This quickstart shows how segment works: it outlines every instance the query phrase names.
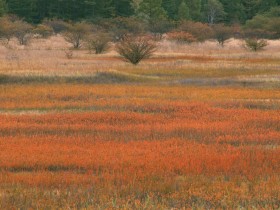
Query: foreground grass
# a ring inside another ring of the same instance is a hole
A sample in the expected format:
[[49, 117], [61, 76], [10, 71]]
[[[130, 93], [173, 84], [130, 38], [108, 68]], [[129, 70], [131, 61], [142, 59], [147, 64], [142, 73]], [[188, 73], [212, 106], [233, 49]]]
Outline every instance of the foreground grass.
[[72, 60], [66, 60], [61, 50], [48, 50], [8, 51], [16, 60], [5, 59], [0, 62], [0, 209], [280, 209], [280, 146], [280, 126], [279, 54], [273, 53], [273, 48], [258, 54], [248, 54], [239, 49], [232, 50], [226, 47], [215, 51], [199, 49], [195, 46], [188, 46], [190, 55], [162, 51], [153, 58], [144, 62], [136, 68], [122, 63], [116, 55], [93, 56], [78, 50]]
[[[227, 177], [183, 176], [178, 176], [170, 180], [155, 180], [149, 183], [149, 187], [137, 184], [131, 184], [119, 186], [120, 190], [109, 186], [111, 183], [104, 185], [93, 184], [88, 186], [84, 185], [73, 185], [70, 187], [23, 186], [19, 185], [1, 185], [1, 200], [0, 207], [3, 209], [9, 209], [20, 208], [25, 209], [28, 207], [34, 209], [169, 209], [173, 208], [180, 209], [248, 209], [252, 208], [261, 209], [279, 209], [279, 187], [275, 186], [275, 183], [279, 183], [279, 178], [271, 178], [264, 180], [259, 179], [253, 182], [241, 177], [231, 180]], [[62, 173], [57, 175], [49, 174], [53, 179], [57, 176], [62, 177], [68, 176]]]
[[2, 84], [0, 91], [0, 105], [2, 113], [0, 119], [0, 178], [1, 188], [0, 192], [2, 209], [26, 208], [41, 209], [51, 208], [92, 209], [157, 209], [186, 208], [231, 209], [240, 208], [275, 209], [279, 208], [280, 192], [279, 178], [280, 136], [279, 89], [268, 89], [236, 87], [196, 87], [177, 85], [139, 84], [81, 84], [53, 83], [40, 84]]

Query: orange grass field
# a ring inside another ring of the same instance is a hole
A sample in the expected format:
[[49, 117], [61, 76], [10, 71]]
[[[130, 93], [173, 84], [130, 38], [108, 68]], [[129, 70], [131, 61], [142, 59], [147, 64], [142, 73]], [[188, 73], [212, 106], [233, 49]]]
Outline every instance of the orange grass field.
[[[124, 64], [123, 74], [109, 72], [102, 83], [88, 82], [83, 79], [70, 81], [64, 75], [55, 80], [45, 77], [30, 80], [35, 74], [26, 75], [22, 78], [16, 78], [14, 74], [7, 73], [0, 81], [0, 209], [229, 209], [280, 209], [280, 86], [275, 83], [271, 86], [270, 80], [252, 84], [242, 82], [229, 85], [204, 83], [200, 84], [187, 84], [179, 83], [180, 74], [191, 76], [187, 69], [188, 64], [174, 69], [174, 76], [168, 65], [163, 71], [169, 75], [160, 75], [155, 79], [144, 81], [147, 75], [152, 77], [156, 70], [147, 71], [150, 63], [157, 62], [151, 59], [135, 69], [128, 64]], [[244, 74], [241, 69], [233, 74], [256, 76], [253, 65]], [[256, 59], [267, 63], [262, 65], [269, 66], [271, 61], [265, 55], [256, 55]], [[217, 68], [210, 77], [218, 79], [226, 75]], [[271, 73], [265, 78], [273, 78], [279, 70], [274, 61]], [[195, 71], [200, 65], [196, 64], [190, 71], [196, 75]], [[230, 54], [228, 59], [222, 58], [223, 62], [231, 62]], [[115, 76], [119, 76], [117, 81], [111, 79]], [[118, 65], [117, 70], [121, 71], [122, 67]], [[77, 77], [71, 72], [68, 76]], [[247, 66], [247, 61], [241, 65]]]

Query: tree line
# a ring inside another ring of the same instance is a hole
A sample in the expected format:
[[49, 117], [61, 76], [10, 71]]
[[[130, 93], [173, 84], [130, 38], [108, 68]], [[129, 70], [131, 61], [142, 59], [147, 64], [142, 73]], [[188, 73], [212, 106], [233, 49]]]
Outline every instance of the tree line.
[[233, 24], [237, 23], [242, 24], [256, 16], [261, 15], [280, 5], [280, 0], [195, 0], [0, 0], [0, 15], [7, 14], [14, 14], [28, 22], [33, 23], [40, 23], [46, 19], [56, 19], [76, 21], [80, 21], [85, 20], [93, 22], [97, 22], [103, 19], [121, 17], [136, 17], [144, 21], [152, 21], [165, 19], [174, 21], [185, 20], [197, 21], [212, 24], [218, 23]]

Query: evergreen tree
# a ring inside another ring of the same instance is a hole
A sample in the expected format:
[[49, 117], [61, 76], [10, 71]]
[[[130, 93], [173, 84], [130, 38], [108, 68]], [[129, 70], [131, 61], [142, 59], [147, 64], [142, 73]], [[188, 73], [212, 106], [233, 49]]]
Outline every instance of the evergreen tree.
[[258, 6], [258, 13], [260, 13], [268, 11], [273, 7], [277, 6], [277, 1], [275, 0], [264, 0], [260, 1], [260, 2]]
[[225, 16], [225, 12], [223, 6], [219, 0], [208, 0], [207, 4], [205, 6], [205, 16], [207, 20], [208, 23], [211, 24], [217, 23], [221, 21], [224, 17]]
[[32, 21], [32, 14], [34, 10], [34, 0], [7, 0], [8, 12], [12, 14], [15, 14], [22, 18], [26, 19], [28, 21]]
[[186, 2], [190, 10], [190, 14], [191, 18], [192, 19], [196, 21], [199, 21], [201, 18], [201, 0], [187, 0]]
[[244, 23], [245, 21], [246, 15], [244, 11], [244, 7], [241, 0], [230, 1], [228, 0], [220, 0], [221, 4], [222, 3], [226, 14], [224, 20], [227, 23]]
[[251, 19], [258, 13], [258, 6], [259, 0], [242, 0], [242, 4], [244, 9], [244, 13], [246, 14], [246, 20]]
[[133, 7], [132, 9], [131, 1], [129, 0], [114, 0], [115, 14], [117, 16], [128, 17], [132, 15], [133, 15]]
[[96, 0], [96, 3], [94, 9], [94, 17], [105, 18], [115, 17], [116, 11], [114, 7], [114, 3], [113, 0], [100, 0], [102, 1]]
[[0, 16], [3, 16], [6, 12], [6, 4], [5, 0], [0, 0]]
[[163, 0], [162, 2], [162, 6], [167, 13], [169, 18], [171, 19], [175, 19], [177, 18], [178, 8], [177, 3], [176, 5], [176, 0]]
[[166, 18], [167, 17], [167, 13], [162, 6], [162, 0], [144, 0], [140, 3], [138, 11], [138, 16], [139, 16], [145, 20], [152, 21], [157, 20], [161, 20]]
[[184, 2], [181, 0], [0, 0], [0, 16], [5, 13], [14, 14], [32, 23], [39, 23], [46, 18], [53, 18], [65, 20], [80, 21], [88, 19], [98, 22], [100, 19], [107, 18], [124, 17], [137, 16], [141, 19], [148, 21], [153, 20], [153, 21], [167, 18], [175, 20], [180, 19], [191, 19], [195, 21], [199, 21], [204, 20], [210, 22], [240, 23], [244, 23], [258, 14], [263, 14], [280, 4], [280, 0], [184, 0]]
[[185, 1], [186, 0], [183, 0], [179, 7], [178, 12], [178, 19], [181, 20], [189, 20], [190, 18], [190, 13], [189, 8]]

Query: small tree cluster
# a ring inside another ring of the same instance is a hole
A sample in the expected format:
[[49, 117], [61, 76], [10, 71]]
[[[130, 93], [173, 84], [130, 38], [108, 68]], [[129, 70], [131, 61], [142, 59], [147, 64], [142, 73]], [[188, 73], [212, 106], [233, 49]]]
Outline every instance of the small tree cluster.
[[38, 25], [35, 27], [32, 25], [22, 20], [15, 16], [5, 16], [0, 18], [0, 38], [8, 43], [12, 38], [16, 38], [18, 41], [20, 45], [27, 45], [35, 35], [38, 35], [42, 38], [47, 38], [53, 34], [53, 32], [52, 28], [51, 28], [46, 25], [42, 24]]
[[172, 32], [167, 33], [167, 39], [173, 41], [175, 41], [179, 43], [185, 43], [189, 44], [198, 40], [191, 34], [187, 32], [181, 31], [174, 31]]
[[214, 33], [212, 28], [208, 25], [203, 23], [198, 22], [186, 21], [182, 21], [179, 25], [178, 29], [181, 31], [184, 31], [189, 33], [193, 35], [199, 42], [203, 42], [209, 39], [213, 38], [213, 33]]

